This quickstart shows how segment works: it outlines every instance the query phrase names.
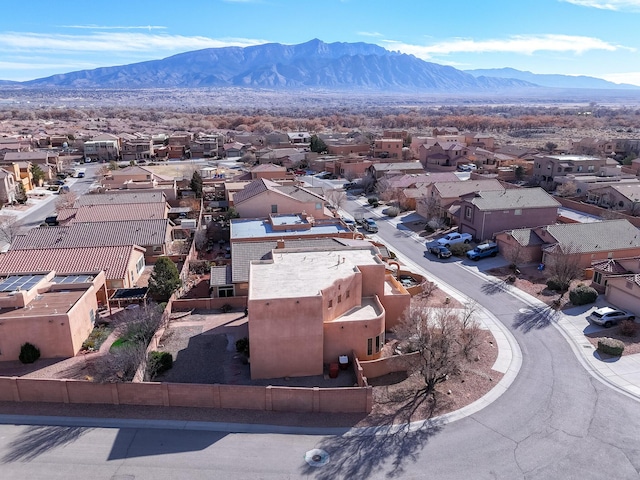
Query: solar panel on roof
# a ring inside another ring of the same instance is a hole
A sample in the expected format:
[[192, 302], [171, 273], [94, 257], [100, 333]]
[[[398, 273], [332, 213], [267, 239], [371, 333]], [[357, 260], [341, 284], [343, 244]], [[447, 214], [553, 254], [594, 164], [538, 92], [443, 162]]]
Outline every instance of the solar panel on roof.
[[53, 283], [60, 284], [88, 283], [92, 281], [94, 277], [90, 275], [69, 275], [67, 276], [56, 276], [52, 281]]
[[0, 292], [7, 292], [19, 290], [29, 290], [39, 282], [46, 277], [43, 275], [14, 275], [8, 277], [1, 282], [0, 283]]

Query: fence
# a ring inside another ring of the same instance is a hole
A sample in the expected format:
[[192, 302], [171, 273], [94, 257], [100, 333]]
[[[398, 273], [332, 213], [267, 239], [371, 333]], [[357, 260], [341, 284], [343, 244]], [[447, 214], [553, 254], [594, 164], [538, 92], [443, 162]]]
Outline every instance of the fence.
[[245, 308], [247, 305], [247, 296], [238, 296], [236, 297], [206, 298], [188, 299], [175, 299], [172, 303], [172, 312], [188, 311], [193, 309], [208, 310], [214, 310], [219, 309], [224, 305], [228, 305], [234, 308]]
[[14, 377], [0, 377], [0, 401], [23, 402], [43, 402], [81, 404], [140, 405], [146, 406], [190, 407], [292, 412], [351, 413], [369, 413], [373, 407], [372, 387], [325, 388], [303, 388], [299, 387], [220, 385], [161, 383], [120, 383], [104, 384], [75, 380], [41, 379], [30, 379]]

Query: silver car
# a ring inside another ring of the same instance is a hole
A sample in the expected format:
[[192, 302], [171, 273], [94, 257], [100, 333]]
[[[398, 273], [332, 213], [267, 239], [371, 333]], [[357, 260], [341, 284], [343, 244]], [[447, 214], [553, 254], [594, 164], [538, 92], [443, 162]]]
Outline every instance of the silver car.
[[591, 323], [603, 326], [608, 328], [623, 320], [635, 320], [635, 315], [621, 310], [608, 307], [602, 307], [592, 312], [586, 319]]

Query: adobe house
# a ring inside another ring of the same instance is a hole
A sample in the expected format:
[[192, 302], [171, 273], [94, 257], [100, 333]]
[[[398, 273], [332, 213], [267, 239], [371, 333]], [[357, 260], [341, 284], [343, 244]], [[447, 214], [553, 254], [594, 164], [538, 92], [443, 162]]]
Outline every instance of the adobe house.
[[27, 341], [39, 348], [42, 358], [72, 357], [78, 352], [94, 326], [98, 309], [98, 293], [104, 294], [105, 277], [103, 272], [79, 275], [60, 275], [52, 271], [40, 274], [19, 274], [10, 276], [0, 281], [0, 361], [18, 361], [21, 346]]
[[379, 358], [386, 331], [397, 324], [410, 302], [410, 295], [396, 279], [385, 271], [385, 264], [374, 246], [355, 247], [280, 249], [273, 251], [271, 260], [251, 261], [248, 296], [249, 334], [251, 345], [251, 375], [253, 379], [293, 376], [321, 375], [325, 364], [338, 361], [339, 356], [354, 354], [358, 359], [369, 360]]

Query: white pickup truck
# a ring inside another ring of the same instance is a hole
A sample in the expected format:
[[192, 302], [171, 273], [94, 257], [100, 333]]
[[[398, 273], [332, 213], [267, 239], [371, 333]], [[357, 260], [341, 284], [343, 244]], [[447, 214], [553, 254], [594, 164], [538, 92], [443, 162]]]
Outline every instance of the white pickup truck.
[[459, 233], [450, 233], [441, 238], [437, 240], [437, 243], [448, 248], [451, 245], [459, 243], [469, 243], [473, 240], [471, 234], [465, 233]]

